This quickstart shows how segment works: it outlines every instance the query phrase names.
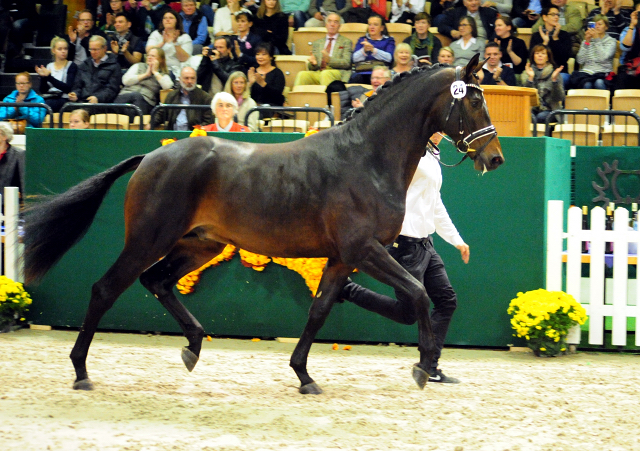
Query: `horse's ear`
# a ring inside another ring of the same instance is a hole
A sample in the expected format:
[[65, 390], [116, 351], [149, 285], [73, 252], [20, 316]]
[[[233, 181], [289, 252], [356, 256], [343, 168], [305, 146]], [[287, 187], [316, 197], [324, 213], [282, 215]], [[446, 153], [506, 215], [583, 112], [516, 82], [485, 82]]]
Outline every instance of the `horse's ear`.
[[479, 58], [480, 54], [476, 53], [471, 59], [467, 65], [465, 69], [465, 73], [464, 78], [466, 82], [468, 82], [472, 81], [471, 78], [472, 74], [474, 73], [482, 67], [483, 63], [479, 63]]

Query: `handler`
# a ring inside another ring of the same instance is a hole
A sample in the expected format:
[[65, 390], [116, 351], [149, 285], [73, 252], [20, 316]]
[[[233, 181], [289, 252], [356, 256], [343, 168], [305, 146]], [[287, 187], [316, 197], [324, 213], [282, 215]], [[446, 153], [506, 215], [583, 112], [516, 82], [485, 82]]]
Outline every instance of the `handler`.
[[[450, 283], [442, 260], [434, 248], [431, 235], [435, 232], [459, 250], [464, 264], [469, 262], [470, 248], [463, 240], [451, 220], [441, 199], [440, 190], [442, 183], [442, 175], [438, 158], [429, 152], [420, 161], [407, 193], [405, 217], [400, 234], [393, 244], [386, 247], [390, 255], [423, 285], [434, 306], [430, 315], [437, 348], [429, 373], [429, 382], [450, 383], [460, 383], [458, 379], [447, 376], [437, 367], [450, 322], [457, 305], [456, 293]], [[342, 298], [368, 310], [372, 311], [399, 323], [410, 325], [416, 322], [416, 313], [412, 301], [396, 291], [397, 300], [374, 292], [349, 280], [342, 292]], [[430, 139], [437, 145], [441, 139], [441, 135], [435, 134]]]

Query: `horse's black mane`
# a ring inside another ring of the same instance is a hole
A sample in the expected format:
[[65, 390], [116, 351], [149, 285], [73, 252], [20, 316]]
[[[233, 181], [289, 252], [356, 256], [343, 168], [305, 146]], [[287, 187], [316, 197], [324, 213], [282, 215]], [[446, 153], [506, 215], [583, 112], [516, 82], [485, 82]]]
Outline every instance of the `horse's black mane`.
[[410, 78], [414, 78], [419, 74], [430, 72], [434, 73], [444, 68], [451, 67], [447, 64], [436, 63], [432, 65], [415, 67], [408, 71], [397, 74], [378, 89], [377, 94], [369, 97], [362, 108], [354, 108], [349, 111], [343, 122], [341, 122], [338, 126], [342, 125], [349, 121], [353, 120], [359, 114], [367, 108], [371, 102], [375, 100], [383, 94], [387, 92], [389, 88], [398, 84]]

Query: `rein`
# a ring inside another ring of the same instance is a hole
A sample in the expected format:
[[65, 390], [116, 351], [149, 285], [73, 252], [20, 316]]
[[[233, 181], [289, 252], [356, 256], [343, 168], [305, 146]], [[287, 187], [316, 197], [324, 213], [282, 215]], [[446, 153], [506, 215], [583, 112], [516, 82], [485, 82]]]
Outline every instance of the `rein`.
[[[469, 155], [470, 147], [473, 142], [479, 139], [488, 136], [492, 137], [476, 152], [481, 153], [492, 140], [498, 135], [494, 125], [489, 125], [470, 134], [461, 140], [454, 142], [449, 136], [440, 135], [445, 139], [453, 144], [458, 152], [465, 154], [458, 163], [451, 165], [445, 164], [438, 158], [441, 165], [448, 167], [455, 167], [461, 164]], [[448, 122], [455, 106], [459, 104], [459, 134], [464, 135], [464, 125], [468, 123], [466, 111], [463, 107], [462, 99], [466, 96], [466, 90], [461, 97], [453, 96], [449, 111], [444, 123]], [[435, 156], [440, 155], [440, 150], [436, 144], [429, 139], [425, 151], [425, 155], [428, 152]], [[465, 83], [465, 87], [473, 88], [483, 92], [485, 91], [477, 84]], [[461, 66], [456, 66], [456, 82], [461, 81]]]

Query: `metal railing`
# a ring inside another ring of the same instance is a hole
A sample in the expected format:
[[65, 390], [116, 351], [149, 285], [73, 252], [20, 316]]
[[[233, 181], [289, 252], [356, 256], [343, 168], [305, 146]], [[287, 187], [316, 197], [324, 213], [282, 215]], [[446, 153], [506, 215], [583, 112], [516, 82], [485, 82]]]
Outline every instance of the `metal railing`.
[[[624, 124], [614, 124], [617, 125], [625, 125], [625, 145], [626, 147], [629, 135], [637, 133], [638, 145], [640, 145], [640, 116], [632, 111], [608, 110], [571, 110], [559, 109], [551, 112], [545, 121], [545, 136], [552, 137], [552, 122], [558, 122], [559, 125], [565, 124], [572, 125], [584, 125], [585, 131], [577, 130], [575, 126], [570, 130], [560, 132], [562, 138], [565, 133], [571, 136], [571, 141], [575, 144], [577, 134], [584, 133], [589, 129], [589, 125], [598, 125], [598, 141], [602, 140], [603, 125], [601, 124], [603, 115], [605, 118], [605, 124], [611, 124], [612, 133], [614, 130], [612, 118], [618, 117], [629, 117], [633, 118], [638, 126], [638, 132], [627, 132], [626, 129], [629, 124], [626, 118]], [[576, 123], [575, 118], [578, 115], [583, 115], [587, 117], [585, 122]], [[567, 117], [574, 116], [574, 121], [567, 121]], [[596, 120], [590, 124], [590, 118], [595, 116]]]
[[20, 107], [37, 108], [41, 108], [46, 110], [49, 117], [50, 122], [50, 126], [53, 127], [54, 122], [53, 121], [53, 112], [50, 106], [43, 103], [19, 102], [0, 102], [0, 107], [15, 107], [22, 108]]
[[[321, 121], [320, 117], [326, 117], [330, 122], [332, 127], [335, 123], [334, 115], [329, 109], [316, 107], [291, 107], [269, 106], [259, 106], [249, 110], [245, 117], [244, 125], [248, 126], [249, 115], [256, 113], [265, 113], [271, 116], [276, 113], [281, 117], [277, 119], [293, 119], [298, 120], [298, 113], [305, 113], [306, 122], [310, 124], [309, 117], [309, 113], [314, 113], [318, 115], [318, 121]], [[283, 121], [278, 128], [278, 125], [274, 128], [277, 129], [284, 130], [286, 126]], [[268, 131], [273, 131], [274, 127], [271, 124]], [[263, 131], [261, 127], [259, 131]]]
[[[85, 109], [90, 115], [101, 114], [121, 114], [129, 116], [130, 124], [132, 124], [135, 116], [139, 116], [139, 129], [144, 130], [143, 117], [143, 113], [138, 106], [131, 104], [105, 103], [83, 103], [67, 102], [61, 107], [59, 114], [59, 120], [58, 127], [63, 129], [63, 113], [79, 109]], [[133, 111], [133, 114], [126, 112], [128, 111]], [[96, 125], [98, 121], [94, 121], [93, 124]]]

